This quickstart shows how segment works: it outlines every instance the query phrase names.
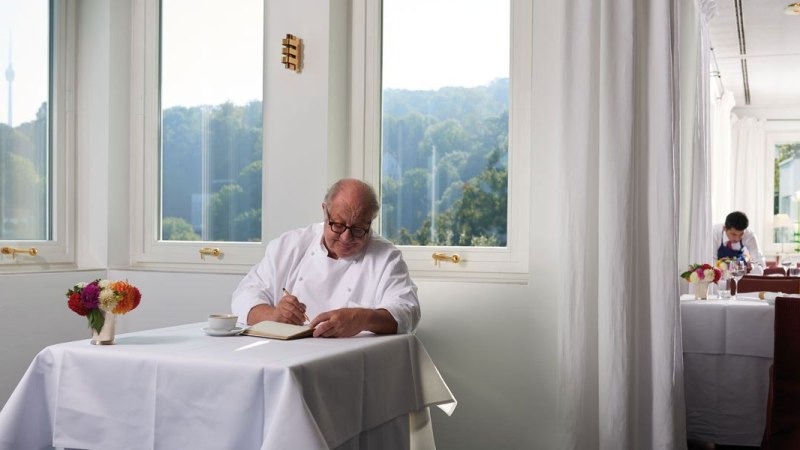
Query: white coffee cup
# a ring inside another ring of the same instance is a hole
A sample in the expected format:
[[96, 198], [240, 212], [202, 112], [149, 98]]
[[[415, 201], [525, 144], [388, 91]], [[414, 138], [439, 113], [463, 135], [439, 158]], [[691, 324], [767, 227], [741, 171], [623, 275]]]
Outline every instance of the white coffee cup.
[[210, 314], [208, 317], [208, 325], [210, 329], [218, 331], [230, 331], [235, 327], [237, 322], [238, 316], [231, 314]]

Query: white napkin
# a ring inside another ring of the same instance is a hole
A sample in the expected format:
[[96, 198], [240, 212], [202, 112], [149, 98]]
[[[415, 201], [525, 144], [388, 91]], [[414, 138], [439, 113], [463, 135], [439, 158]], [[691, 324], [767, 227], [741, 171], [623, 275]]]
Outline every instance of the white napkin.
[[738, 294], [736, 296], [737, 299], [742, 300], [746, 300], [757, 301], [766, 300], [770, 304], [774, 304], [776, 297], [787, 297], [800, 298], [800, 295], [796, 294], [790, 294], [779, 292], [768, 292], [762, 291], [760, 292], [753, 292]]

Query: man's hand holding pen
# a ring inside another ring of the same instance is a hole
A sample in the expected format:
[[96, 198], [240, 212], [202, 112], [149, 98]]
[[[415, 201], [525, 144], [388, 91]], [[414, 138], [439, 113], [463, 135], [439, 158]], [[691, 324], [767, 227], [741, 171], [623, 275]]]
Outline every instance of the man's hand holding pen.
[[254, 324], [264, 320], [300, 325], [306, 324], [315, 331], [313, 337], [346, 337], [353, 336], [363, 331], [370, 331], [377, 334], [393, 334], [397, 332], [397, 322], [386, 309], [350, 308], [341, 308], [321, 313], [308, 323], [309, 319], [306, 313], [306, 305], [302, 303], [293, 295], [284, 288], [283, 291], [284, 295], [275, 307], [265, 304], [257, 305], [251, 309], [248, 318], [248, 324]]
[[273, 321], [299, 325], [304, 324], [308, 319], [305, 313], [306, 309], [306, 305], [302, 303], [285, 289], [283, 289], [284, 294], [273, 311]]

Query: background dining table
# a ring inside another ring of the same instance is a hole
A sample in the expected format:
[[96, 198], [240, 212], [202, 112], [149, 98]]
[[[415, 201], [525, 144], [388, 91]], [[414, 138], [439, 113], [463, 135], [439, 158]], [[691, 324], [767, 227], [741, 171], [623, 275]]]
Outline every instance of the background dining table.
[[774, 306], [763, 300], [759, 300], [755, 294], [740, 294], [734, 299], [695, 300], [691, 294], [681, 297], [681, 310], [687, 426], [688, 439], [725, 445], [760, 446], [765, 426], [769, 376], [769, 368], [772, 363], [774, 340]]

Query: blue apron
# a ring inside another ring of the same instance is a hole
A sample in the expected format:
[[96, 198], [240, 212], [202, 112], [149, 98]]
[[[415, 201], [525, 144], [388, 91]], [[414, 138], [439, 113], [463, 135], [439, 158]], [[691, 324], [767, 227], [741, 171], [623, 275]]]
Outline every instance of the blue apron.
[[724, 243], [725, 233], [724, 228], [722, 232], [723, 234], [721, 244], [717, 251], [717, 259], [726, 258], [732, 258], [742, 260], [744, 260], [744, 252], [745, 246], [740, 242], [740, 249], [736, 250], [727, 247]]

